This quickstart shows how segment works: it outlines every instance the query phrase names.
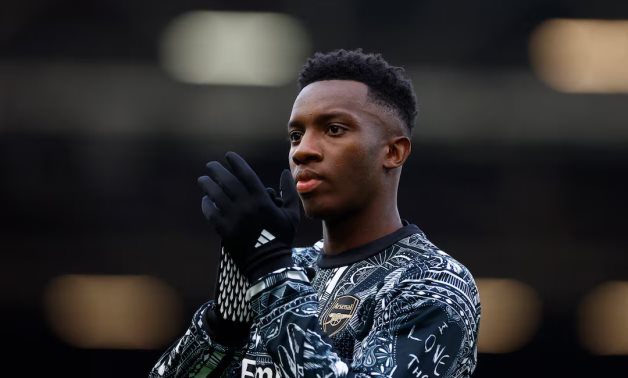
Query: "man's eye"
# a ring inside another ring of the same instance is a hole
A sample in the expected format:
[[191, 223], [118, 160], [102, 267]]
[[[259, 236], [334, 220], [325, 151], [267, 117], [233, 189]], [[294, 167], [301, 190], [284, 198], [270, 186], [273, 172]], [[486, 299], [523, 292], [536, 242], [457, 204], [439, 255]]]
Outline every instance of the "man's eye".
[[289, 140], [292, 142], [297, 142], [301, 139], [302, 135], [302, 132], [298, 131], [292, 131], [290, 132], [289, 133]]
[[341, 126], [335, 125], [329, 125], [328, 129], [328, 133], [331, 135], [339, 135], [343, 134], [345, 130]]

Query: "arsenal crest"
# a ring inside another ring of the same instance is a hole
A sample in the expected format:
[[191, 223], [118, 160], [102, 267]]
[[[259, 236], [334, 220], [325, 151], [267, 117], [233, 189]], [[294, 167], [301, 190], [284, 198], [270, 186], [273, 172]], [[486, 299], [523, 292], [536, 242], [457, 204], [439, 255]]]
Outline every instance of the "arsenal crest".
[[322, 318], [321, 322], [322, 330], [329, 336], [331, 336], [345, 328], [351, 318], [355, 312], [360, 299], [350, 295], [342, 296], [335, 299]]

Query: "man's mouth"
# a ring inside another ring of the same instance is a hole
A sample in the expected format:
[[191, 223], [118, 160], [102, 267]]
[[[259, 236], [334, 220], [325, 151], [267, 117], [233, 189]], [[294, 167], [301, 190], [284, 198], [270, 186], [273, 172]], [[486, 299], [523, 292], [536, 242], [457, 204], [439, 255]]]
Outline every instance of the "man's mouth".
[[296, 173], [296, 188], [298, 193], [303, 194], [309, 193], [316, 189], [320, 185], [322, 181], [322, 177], [317, 173], [307, 168], [294, 173]]
[[319, 186], [322, 181], [320, 179], [310, 178], [311, 179], [297, 181], [296, 186], [297, 191], [302, 194], [311, 192], [312, 191], [317, 187]]

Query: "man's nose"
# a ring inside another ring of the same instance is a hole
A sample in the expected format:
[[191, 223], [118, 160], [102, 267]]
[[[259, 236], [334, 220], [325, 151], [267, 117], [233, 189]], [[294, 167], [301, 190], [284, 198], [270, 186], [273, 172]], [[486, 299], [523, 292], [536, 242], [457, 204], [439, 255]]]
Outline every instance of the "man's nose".
[[314, 132], [305, 132], [301, 138], [298, 144], [292, 148], [292, 161], [296, 164], [303, 164], [312, 161], [320, 161], [322, 158], [322, 152], [320, 142]]

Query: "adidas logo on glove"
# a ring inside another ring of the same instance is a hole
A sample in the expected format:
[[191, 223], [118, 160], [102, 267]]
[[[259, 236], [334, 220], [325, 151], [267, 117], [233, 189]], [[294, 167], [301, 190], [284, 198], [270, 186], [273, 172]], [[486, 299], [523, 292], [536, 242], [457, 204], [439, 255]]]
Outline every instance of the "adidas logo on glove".
[[264, 229], [263, 229], [260, 234], [258, 238], [256, 245], [255, 243], [255, 248], [257, 248], [265, 244], [274, 239], [275, 239], [275, 236], [271, 234], [271, 233]]

